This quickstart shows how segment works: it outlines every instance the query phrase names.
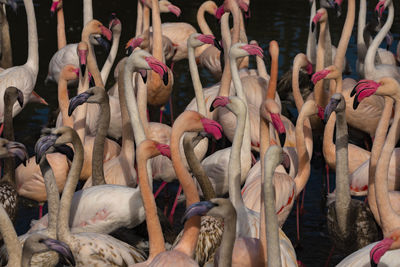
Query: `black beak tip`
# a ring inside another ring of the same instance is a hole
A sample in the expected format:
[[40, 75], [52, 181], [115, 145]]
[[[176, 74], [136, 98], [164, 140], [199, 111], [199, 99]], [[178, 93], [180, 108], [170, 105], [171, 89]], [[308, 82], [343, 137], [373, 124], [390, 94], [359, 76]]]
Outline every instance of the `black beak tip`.
[[311, 30], [313, 33], [315, 29], [315, 25], [316, 26], [314, 22], [312, 22], [311, 25]]
[[223, 51], [223, 49], [218, 40], [216, 39], [214, 39], [214, 45], [218, 50]]
[[85, 74], [86, 68], [86, 64], [80, 64], [80, 69], [82, 74], [81, 78], [82, 76], [82, 80]]
[[166, 71], [165, 73], [164, 71], [163, 78], [163, 82], [165, 86], [168, 84], [168, 78], [169, 80], [168, 75], [168, 71]]
[[353, 101], [353, 108], [355, 111], [358, 107], [360, 103], [359, 102], [357, 98], [356, 97]]
[[55, 14], [55, 11], [50, 11], [50, 17], [53, 18]]
[[356, 93], [356, 87], [358, 86], [355, 86], [352, 90], [350, 94], [350, 97], [353, 97]]
[[89, 79], [89, 87], [94, 87], [95, 85], [95, 83], [93, 78], [92, 75]]
[[280, 133], [279, 136], [280, 143], [282, 147], [284, 146], [286, 138], [286, 133], [284, 132], [285, 133]]
[[132, 54], [133, 50], [133, 49], [130, 45], [126, 50], [126, 55], [129, 56]]

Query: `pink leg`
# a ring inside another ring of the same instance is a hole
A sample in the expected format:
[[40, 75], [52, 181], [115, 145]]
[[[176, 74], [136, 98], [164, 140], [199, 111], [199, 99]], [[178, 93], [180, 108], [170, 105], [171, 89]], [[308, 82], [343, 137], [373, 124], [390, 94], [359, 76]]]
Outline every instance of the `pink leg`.
[[0, 136], [2, 133], [4, 128], [4, 124], [2, 123], [0, 127]]
[[299, 260], [297, 260], [297, 263], [299, 267], [305, 267], [305, 265]]
[[252, 162], [252, 166], [256, 164], [256, 162], [257, 162], [255, 157], [253, 153], [251, 153]]
[[170, 95], [169, 102], [170, 110], [171, 122], [171, 126], [174, 122], [173, 110], [172, 99], [172, 95]]
[[304, 200], [306, 191], [306, 187], [304, 187], [302, 195], [302, 201], [300, 209], [300, 215], [303, 216], [305, 212], [304, 207]]
[[44, 203], [42, 202], [40, 203], [39, 204], [39, 219], [41, 219], [43, 215], [43, 207]]
[[167, 182], [163, 181], [162, 183], [156, 192], [155, 191], [154, 198], [156, 199], [157, 197], [163, 189], [167, 184]]
[[329, 254], [326, 262], [324, 266], [324, 267], [328, 267], [333, 253], [335, 249], [335, 247], [333, 244]]
[[163, 107], [161, 107], [160, 110], [160, 117], [158, 118], [160, 118], [159, 122], [162, 123], [163, 113]]
[[298, 244], [300, 241], [300, 237], [299, 220], [299, 216], [300, 212], [299, 207], [300, 209], [299, 205], [300, 197], [297, 197], [296, 204], [296, 219], [297, 235], [297, 240]]
[[325, 166], [326, 172], [327, 186], [327, 192], [329, 195], [330, 191], [329, 176], [329, 167], [326, 163]]
[[168, 212], [168, 206], [170, 198], [168, 187], [168, 185], [165, 190], [164, 199], [165, 200], [164, 203], [165, 203], [164, 206], [164, 215], [167, 216]]
[[178, 200], [178, 198], [180, 195], [182, 190], [182, 186], [180, 184], [178, 190], [178, 191], [172, 207], [171, 212], [169, 218], [169, 222], [170, 220], [171, 225], [173, 225], [173, 215], [174, 215]]
[[172, 73], [173, 73], [174, 63], [174, 61], [171, 62], [171, 67], [170, 68]]

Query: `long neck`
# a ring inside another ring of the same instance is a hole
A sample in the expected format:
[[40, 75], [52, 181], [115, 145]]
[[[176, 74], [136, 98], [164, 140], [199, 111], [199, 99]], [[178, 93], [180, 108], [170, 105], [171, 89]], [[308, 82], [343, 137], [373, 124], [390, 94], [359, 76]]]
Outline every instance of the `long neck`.
[[153, 48], [152, 53], [155, 58], [161, 61], [163, 60], [163, 52], [162, 37], [161, 22], [159, 8], [158, 0], [152, 0], [152, 17], [153, 37]]
[[269, 84], [268, 83], [267, 99], [275, 99], [275, 95], [276, 91], [278, 76], [278, 55], [276, 55], [274, 54], [271, 59], [271, 68]]
[[388, 188], [387, 183], [390, 160], [392, 153], [394, 149], [395, 145], [399, 139], [400, 131], [400, 108], [399, 101], [396, 100], [395, 111], [395, 116], [384, 145], [376, 166], [375, 183], [375, 192], [380, 219], [382, 224], [381, 224], [384, 235], [393, 231], [400, 223], [400, 216], [394, 211], [392, 206], [390, 202]]
[[36, 78], [38, 72], [39, 64], [38, 42], [36, 22], [34, 7], [32, 1], [33, 0], [24, 0], [25, 7], [27, 16], [28, 32], [28, 58], [26, 63], [34, 73]]
[[338, 46], [334, 60], [334, 65], [336, 65], [339, 69], [339, 70], [343, 71], [342, 68], [345, 58], [345, 56], [352, 31], [354, 25], [355, 15], [355, 0], [348, 0], [347, 16], [346, 17], [345, 23], [343, 27], [342, 33]]
[[86, 26], [82, 32], [82, 41], [86, 42], [87, 43], [89, 47], [87, 59], [87, 66], [95, 82], [96, 86], [103, 87], [104, 89], [104, 84], [99, 70], [98, 68], [96, 59], [93, 46], [90, 41], [90, 30]]
[[336, 117], [336, 184], [336, 197], [335, 206], [338, 224], [340, 230], [342, 235], [346, 236], [349, 234], [348, 229], [348, 219], [350, 208], [350, 202], [351, 200], [348, 173], [348, 134], [347, 125], [345, 117], [345, 112], [337, 112]]
[[342, 85], [342, 75], [340, 74], [339, 76], [335, 78], [335, 85], [336, 83], [335, 93], [342, 93], [343, 90]]
[[[171, 154], [173, 166], [176, 174], [179, 181], [182, 186], [186, 199], [186, 207], [188, 207], [192, 204], [198, 202], [199, 200], [197, 189], [190, 174], [187, 170], [183, 163], [183, 160], [180, 154], [179, 145], [179, 141], [184, 132], [184, 129], [179, 128], [174, 125], [185, 125], [183, 116], [179, 116], [176, 120], [172, 129], [170, 145]], [[198, 238], [200, 226], [200, 216], [196, 216], [191, 218], [185, 223], [184, 228], [184, 232], [181, 240], [175, 248], [177, 250], [182, 252], [191, 257], [195, 250], [196, 245]]]
[[364, 60], [364, 57], [367, 49], [366, 46], [363, 36], [363, 34], [365, 26], [367, 9], [367, 5], [366, 0], [360, 0], [360, 5], [359, 9], [357, 33], [357, 48], [358, 60]]
[[56, 238], [56, 230], [58, 213], [58, 209], [60, 200], [59, 197], [59, 193], [54, 174], [47, 160], [46, 156], [43, 156], [39, 164], [40, 169], [43, 175], [45, 184], [48, 204], [48, 217], [49, 215], [48, 222], [47, 233], [48, 237], [52, 238]]
[[195, 93], [197, 106], [198, 108], [198, 112], [204, 116], [206, 116], [207, 115], [205, 102], [204, 97], [203, 88], [201, 83], [199, 74], [195, 58], [194, 52], [194, 48], [188, 42], [187, 47], [188, 45], [188, 56], [190, 72]]
[[105, 184], [104, 172], [103, 168], [103, 164], [104, 146], [107, 133], [109, 127], [110, 119], [110, 108], [108, 99], [108, 95], [109, 94], [105, 93], [105, 97], [106, 101], [99, 103], [100, 107], [100, 112], [98, 120], [98, 127], [95, 138], [93, 148], [92, 165], [92, 169], [93, 185]]
[[330, 166], [336, 164], [336, 148], [334, 143], [333, 142], [333, 135], [335, 126], [336, 118], [336, 113], [332, 113], [326, 125], [325, 126], [323, 137], [323, 153], [325, 160]]
[[61, 77], [60, 78], [58, 84], [58, 102], [60, 110], [62, 117], [62, 121], [64, 126], [73, 127], [73, 121], [72, 117], [68, 116], [68, 111], [69, 101], [67, 85], [67, 80], [66, 80]]
[[[9, 97], [4, 97], [4, 130], [3, 137], [10, 141], [14, 141], [13, 119], [12, 116], [13, 105], [14, 105]], [[12, 184], [15, 184], [15, 163], [14, 158], [10, 157], [11, 158], [6, 158], [4, 161], [4, 175], [2, 180], [8, 182]]]
[[205, 11], [205, 5], [201, 5], [199, 9], [198, 8], [197, 17], [197, 22], [199, 26], [202, 33], [208, 35], [213, 35], [213, 33], [211, 29], [209, 27], [206, 20], [205, 19], [205, 15], [204, 17]]
[[[240, 27], [239, 38], [240, 42], [244, 43], [248, 43], [248, 39], [247, 36], [244, 21], [243, 14], [240, 10], [239, 14], [240, 22]], [[239, 69], [245, 68], [248, 69], [249, 61], [249, 56], [246, 56], [239, 59], [238, 58], [238, 63]]]
[[[314, 64], [316, 63], [316, 38], [316, 32], [312, 32], [311, 27], [309, 26], [309, 30], [307, 44], [307, 49], [306, 54], [311, 63]], [[312, 4], [310, 12], [310, 17], [309, 24], [310, 26], [312, 22], [312, 20], [316, 13], [316, 0], [314, 0]]]
[[[106, 84], [108, 77], [116, 57], [118, 51], [118, 47], [121, 34], [121, 30], [114, 30], [112, 31], [113, 35], [113, 40], [109, 55], [108, 56], [104, 64], [100, 73], [101, 75], [102, 81]], [[114, 29], [118, 27], [120, 26], [115, 26]]]
[[[86, 123], [87, 103], [84, 103], [76, 108], [75, 110], [74, 123], [74, 127], [73, 127], [76, 131], [82, 143], [84, 143], [86, 134], [85, 127], [86, 127]], [[78, 76], [84, 75], [83, 81], [79, 77], [79, 84], [78, 88], [77, 93], [78, 94], [85, 92], [89, 87], [88, 73], [88, 69], [87, 67], [84, 74], [82, 74], [80, 70], [80, 75]], [[65, 114], [67, 114], [67, 110], [65, 110]], [[63, 122], [64, 124], [64, 119]]]
[[364, 68], [365, 76], [368, 80], [369, 77], [374, 77], [377, 70], [376, 71], [375, 63], [374, 61], [377, 50], [379, 46], [389, 31], [393, 23], [394, 17], [394, 11], [393, 2], [391, 1], [389, 5], [389, 12], [388, 17], [384, 25], [379, 32], [375, 37], [368, 49], [367, 52], [365, 59]]
[[[393, 111], [393, 106], [394, 100], [390, 97], [386, 96], [384, 97], [385, 103], [384, 108], [375, 133], [375, 137], [371, 151], [369, 170], [368, 189], [368, 199], [369, 203], [374, 203], [369, 206], [376, 206], [375, 185], [375, 181], [376, 165], [386, 139], [386, 136], [389, 126], [390, 119]], [[379, 225], [381, 225], [380, 216], [374, 216]]]
[[69, 171], [67, 179], [60, 202], [58, 218], [57, 219], [57, 235], [58, 239], [70, 245], [71, 237], [71, 233], [69, 227], [69, 222], [71, 203], [72, 198], [75, 191], [78, 180], [82, 169], [83, 163], [84, 153], [82, 144], [80, 140], [76, 134], [73, 134], [73, 138], [72, 142], [74, 149], [74, 158]]
[[267, 245], [264, 249], [264, 251], [266, 247], [267, 251], [268, 266], [282, 266], [281, 259], [280, 245], [279, 238], [278, 221], [276, 213], [275, 202], [275, 190], [272, 179], [276, 168], [278, 164], [271, 164], [270, 159], [264, 156], [264, 166], [265, 166], [263, 174], [264, 176], [264, 186], [261, 188], [264, 192], [264, 201], [265, 209], [260, 212], [265, 212], [265, 218], [268, 218], [268, 223], [266, 223], [266, 229]]
[[13, 225], [7, 213], [4, 209], [2, 205], [0, 205], [0, 231], [4, 241], [9, 257], [7, 266], [14, 267], [19, 267], [21, 263], [22, 249], [15, 230]]
[[199, 160], [196, 156], [194, 152], [193, 137], [197, 136], [193, 133], [186, 133], [183, 140], [183, 145], [186, 159], [191, 170], [193, 174], [197, 180], [203, 193], [205, 200], [209, 200], [216, 197], [216, 195], [211, 183], [207, 175], [204, 170], [204, 169]]
[[[134, 62], [128, 58], [125, 64], [123, 77], [125, 97], [125, 101], [127, 108], [136, 144], [139, 144], [146, 139], [145, 131], [140, 120], [140, 118], [136, 98], [134, 92], [132, 80], [133, 71], [135, 70]], [[148, 165], [148, 173], [152, 185], [152, 173], [149, 163]], [[134, 162], [131, 163], [134, 164]]]
[[142, 0], [137, 0], [137, 15], [136, 26], [135, 37], [140, 36], [138, 35], [142, 34], [143, 20], [143, 5], [141, 1]]
[[[324, 67], [325, 52], [326, 46], [325, 39], [326, 22], [321, 22], [320, 25], [320, 32], [319, 36], [317, 52], [316, 71], [321, 71]], [[327, 95], [323, 85], [325, 83], [322, 81], [318, 81], [315, 85], [314, 90], [314, 94], [315, 102], [320, 106], [325, 107], [326, 105], [327, 99]]]
[[83, 3], [83, 27], [85, 27], [85, 26], [89, 21], [93, 20], [93, 13], [92, 4], [92, 0], [84, 0]]
[[221, 33], [224, 51], [224, 61], [225, 63], [221, 79], [220, 88], [218, 94], [220, 96], [229, 96], [230, 87], [231, 79], [231, 73], [229, 63], [229, 50], [231, 46], [231, 36], [229, 26], [229, 13], [224, 13], [221, 18]]
[[308, 118], [305, 117], [303, 112], [300, 112], [299, 116], [297, 120], [295, 131], [296, 141], [296, 147], [298, 158], [298, 171], [294, 180], [296, 185], [296, 190], [297, 196], [303, 190], [307, 183], [309, 178], [311, 169], [310, 162], [310, 157], [308, 153], [307, 148], [305, 141], [305, 137], [312, 140], [312, 132], [310, 123]]
[[302, 54], [298, 54], [295, 58], [294, 60], [292, 74], [292, 86], [293, 96], [297, 110], [299, 113], [304, 103], [304, 101], [300, 91], [299, 84], [299, 74], [301, 66], [302, 57], [303, 55]]
[[126, 60], [120, 66], [118, 77], [118, 91], [120, 107], [121, 111], [122, 129], [122, 141], [121, 152], [128, 157], [134, 162], [135, 153], [134, 140], [134, 136], [131, 124], [129, 118], [126, 101], [125, 94], [124, 74], [125, 70], [125, 66]]
[[143, 26], [142, 33], [143, 33], [150, 28], [150, 11], [149, 6], [148, 8], [145, 4], [143, 7]]
[[5, 5], [2, 5], [0, 9], [0, 21], [1, 27], [1, 41], [2, 57], [0, 61], [0, 67], [4, 68], [5, 69], [13, 66], [12, 56], [11, 39], [10, 40], [9, 26], [7, 18], [5, 11]]
[[65, 29], [64, 16], [63, 7], [62, 7], [58, 9], [57, 14], [57, 38], [58, 50], [59, 50], [65, 46], [66, 46], [66, 38]]
[[165, 241], [163, 235], [162, 229], [160, 223], [157, 213], [157, 208], [154, 197], [152, 193], [152, 190], [149, 184], [149, 178], [147, 173], [146, 166], [147, 159], [139, 154], [137, 158], [138, 171], [139, 177], [139, 184], [146, 216], [146, 222], [147, 228], [149, 235], [149, 251], [148, 263], [158, 254], [165, 251]]
[[139, 114], [140, 120], [143, 126], [146, 136], [149, 136], [149, 124], [147, 114], [147, 87], [142, 78], [138, 75], [139, 74], [135, 75], [135, 83], [137, 90], [137, 103]]
[[223, 267], [228, 267], [232, 266], [232, 255], [233, 249], [235, 242], [236, 237], [235, 232], [236, 234], [236, 228], [237, 214], [236, 214], [233, 209], [232, 211], [228, 213], [229, 215], [228, 217], [224, 217], [224, 230], [219, 251], [219, 257], [218, 266]]

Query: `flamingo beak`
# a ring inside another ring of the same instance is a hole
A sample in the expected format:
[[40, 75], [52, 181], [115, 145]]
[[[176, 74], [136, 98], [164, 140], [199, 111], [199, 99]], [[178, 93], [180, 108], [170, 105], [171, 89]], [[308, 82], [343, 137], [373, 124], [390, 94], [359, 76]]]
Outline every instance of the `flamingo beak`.
[[35, 145], [35, 150], [34, 148], [35, 154], [35, 158], [36, 164], [40, 164], [39, 163], [41, 159], [44, 155], [47, 150], [54, 144], [57, 138], [57, 135], [49, 134], [50, 135], [45, 135], [39, 138]]
[[103, 26], [101, 26], [101, 35], [105, 37], [108, 41], [111, 41], [112, 37], [112, 32], [107, 28]]
[[206, 133], [212, 134], [215, 139], [218, 140], [222, 137], [222, 127], [220, 124], [213, 120], [205, 118], [202, 118], [201, 121], [203, 125], [203, 127]]
[[372, 267], [377, 267], [381, 258], [390, 248], [394, 240], [390, 238], [385, 238], [377, 244], [371, 249], [370, 254], [370, 263]]
[[57, 9], [57, 7], [59, 3], [59, 1], [54, 1], [51, 6], [50, 12], [52, 18], [53, 16], [54, 18], [54, 15]]
[[329, 119], [330, 116], [332, 112], [336, 110], [338, 103], [339, 105], [339, 100], [332, 98], [326, 107], [324, 111], [324, 122], [326, 123]]
[[169, 6], [168, 4], [168, 10], [174, 14], [178, 17], [179, 17], [181, 13], [181, 9], [178, 7], [174, 5], [170, 4]]
[[71, 98], [68, 109], [68, 116], [71, 116], [74, 110], [80, 105], [84, 104], [92, 94], [87, 92], [84, 92], [80, 94], [72, 98]]
[[151, 69], [160, 75], [162, 78], [165, 86], [166, 85], [168, 84], [169, 77], [168, 79], [168, 67], [163, 63], [159, 61], [153, 57], [146, 57], [145, 59], [149, 65]]
[[184, 223], [192, 217], [195, 216], [203, 216], [207, 214], [210, 210], [216, 206], [218, 205], [210, 201], [202, 201], [193, 204], [188, 207], [185, 212], [183, 217], [182, 218], [181, 222]]
[[23, 94], [21, 90], [17, 89], [17, 100], [21, 108], [22, 107], [23, 107], [24, 102], [24, 98]]
[[6, 145], [8, 152], [11, 156], [16, 157], [26, 166], [26, 162], [28, 159], [28, 154], [26, 148], [22, 143], [11, 141], [9, 141]]
[[220, 107], [224, 107], [228, 104], [230, 103], [229, 98], [227, 97], [221, 96], [219, 96], [215, 98], [210, 107], [210, 112], [214, 111], [216, 109], [214, 108]]
[[171, 159], [171, 154], [170, 147], [168, 145], [159, 143], [160, 144], [156, 144], [158, 145], [156, 146], [159, 151], [160, 151], [161, 155], [165, 156]]
[[86, 50], [78, 50], [79, 62], [79, 64], [81, 72], [81, 77], [82, 81], [83, 81], [86, 70], [86, 65], [87, 55], [88, 51]]
[[67, 244], [61, 241], [49, 238], [42, 240], [41, 242], [46, 245], [49, 249], [57, 252], [61, 255], [62, 255], [69, 265], [74, 266], [75, 266], [75, 261], [72, 252]]

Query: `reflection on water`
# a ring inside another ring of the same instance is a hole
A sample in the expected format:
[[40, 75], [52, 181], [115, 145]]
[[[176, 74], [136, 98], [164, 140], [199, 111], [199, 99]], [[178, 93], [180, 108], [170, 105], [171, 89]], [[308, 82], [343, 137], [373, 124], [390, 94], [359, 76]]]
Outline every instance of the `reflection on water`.
[[[247, 33], [249, 40], [256, 39], [264, 50], [267, 50], [269, 41], [274, 39], [278, 41], [280, 46], [279, 71], [280, 75], [289, 70], [295, 55], [300, 52], [305, 52], [310, 8], [308, 0], [282, 0], [278, 1], [260, 0], [251, 0], [251, 12], [252, 16], [247, 27]], [[56, 84], [44, 85], [44, 80], [47, 74], [48, 63], [53, 53], [57, 50], [56, 29], [56, 18], [50, 18], [50, 1], [35, 1], [35, 7], [39, 38], [40, 67], [35, 90], [48, 101], [49, 106], [30, 104], [14, 119], [16, 139], [26, 145], [32, 155], [34, 144], [39, 137], [40, 129], [46, 126], [50, 117], [57, 107]], [[297, 257], [307, 266], [323, 266], [331, 249], [331, 243], [327, 235], [325, 219], [325, 209], [321, 196], [323, 179], [321, 169], [315, 169], [315, 164], [312, 172], [305, 199], [305, 214], [300, 220], [301, 242], [297, 247]], [[112, 1], [96, 0], [93, 13], [95, 18], [106, 24], [110, 12], [116, 12], [122, 23], [123, 28], [120, 49], [117, 60], [124, 55], [123, 46], [133, 35], [136, 21], [136, 6], [135, 1], [126, 1], [116, 0]], [[25, 13], [21, 3], [17, 14], [8, 13], [13, 49], [14, 65], [20, 65], [25, 63], [27, 56], [27, 32]], [[173, 95], [175, 116], [181, 112], [193, 96], [190, 75], [187, 69], [187, 61], [177, 62], [174, 69], [175, 79]], [[68, 43], [79, 41], [82, 28], [82, 1], [64, 1], [66, 32]], [[183, 21], [196, 25], [196, 12], [202, 1], [193, 1], [176, 0], [171, 1], [182, 9], [182, 16], [178, 19], [172, 14], [162, 14], [163, 21]], [[17, 227], [19, 233], [25, 232], [31, 219], [37, 217], [37, 209], [31, 209], [20, 211]], [[336, 18], [334, 13], [329, 11], [331, 32], [333, 41], [336, 45], [340, 37], [341, 30], [345, 17]], [[292, 212], [284, 226], [284, 230], [295, 245], [296, 227], [295, 212]], [[353, 71], [355, 70], [356, 52], [355, 38], [356, 28], [354, 29], [347, 53], [347, 58]], [[209, 86], [216, 82], [206, 70], [200, 70], [204, 87]], [[397, 10], [392, 30], [396, 41], [399, 36], [399, 18]], [[220, 36], [217, 29], [218, 23], [210, 15], [207, 19], [215, 35]], [[337, 262], [344, 257], [334, 251], [330, 266]], [[105, 60], [104, 52], [98, 49], [99, 65]], [[115, 83], [111, 74], [106, 88]], [[369, 1], [368, 10], [375, 6], [375, 1]], [[341, 13], [346, 15], [346, 6]], [[218, 6], [223, 1], [217, 1]], [[353, 73], [352, 77], [358, 77]], [[394, 44], [391, 49], [395, 49]]]

